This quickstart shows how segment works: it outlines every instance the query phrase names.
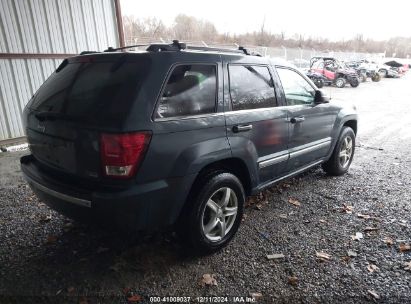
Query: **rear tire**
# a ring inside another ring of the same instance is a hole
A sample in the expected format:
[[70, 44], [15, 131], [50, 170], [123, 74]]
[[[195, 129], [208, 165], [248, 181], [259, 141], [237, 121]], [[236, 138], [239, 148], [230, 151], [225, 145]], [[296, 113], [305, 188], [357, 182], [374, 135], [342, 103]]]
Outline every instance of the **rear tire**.
[[343, 127], [340, 136], [332, 154], [329, 160], [321, 165], [323, 170], [329, 174], [335, 176], [339, 176], [345, 174], [348, 170], [350, 166], [354, 156], [355, 146], [355, 134], [353, 130], [349, 127]]
[[351, 80], [350, 83], [351, 87], [355, 87], [354, 88], [359, 86], [359, 82], [360, 83], [358, 78], [355, 78]]
[[183, 242], [198, 255], [209, 254], [218, 251], [227, 245], [234, 236], [238, 229], [242, 219], [244, 206], [245, 196], [243, 187], [239, 179], [234, 174], [223, 172], [219, 172], [212, 175], [207, 175], [197, 186], [190, 195], [187, 203], [187, 207], [180, 221], [178, 229], [178, 233]]
[[372, 79], [373, 82], [379, 82], [381, 80], [381, 76], [380, 74], [376, 72], [371, 79]]
[[336, 79], [335, 83], [338, 88], [342, 88], [345, 87], [346, 83], [346, 80], [344, 78], [340, 77]]

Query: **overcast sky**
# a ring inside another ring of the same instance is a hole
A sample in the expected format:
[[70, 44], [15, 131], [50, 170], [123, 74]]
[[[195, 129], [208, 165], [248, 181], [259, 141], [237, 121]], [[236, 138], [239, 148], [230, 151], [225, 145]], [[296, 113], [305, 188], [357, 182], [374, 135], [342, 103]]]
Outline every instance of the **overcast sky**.
[[381, 40], [396, 36], [411, 36], [411, 2], [397, 0], [383, 1], [345, 0], [341, 1], [329, 0], [313, 0], [309, 1], [285, 0], [280, 1], [258, 0], [251, 1], [237, 0], [205, 0], [201, 1], [195, 0], [121, 0], [123, 15], [133, 15], [140, 18], [151, 17], [156, 17], [160, 19], [167, 25], [172, 25], [175, 16], [181, 13], [208, 20], [214, 23], [219, 32], [242, 33], [259, 30], [265, 17], [265, 30], [277, 33], [283, 31], [289, 36], [295, 33], [300, 33], [308, 36], [328, 38], [332, 40], [347, 39], [351, 38], [358, 34], [362, 34], [366, 37]]

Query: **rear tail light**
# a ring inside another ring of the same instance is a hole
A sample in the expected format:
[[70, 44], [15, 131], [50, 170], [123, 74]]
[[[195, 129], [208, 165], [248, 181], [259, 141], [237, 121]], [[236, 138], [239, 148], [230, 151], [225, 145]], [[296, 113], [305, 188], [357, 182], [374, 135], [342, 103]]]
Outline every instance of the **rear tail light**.
[[105, 176], [117, 178], [129, 178], [134, 175], [144, 156], [151, 138], [151, 132], [134, 132], [136, 133], [116, 134], [102, 134], [101, 137], [100, 147], [101, 153], [101, 160], [103, 168], [103, 172]]

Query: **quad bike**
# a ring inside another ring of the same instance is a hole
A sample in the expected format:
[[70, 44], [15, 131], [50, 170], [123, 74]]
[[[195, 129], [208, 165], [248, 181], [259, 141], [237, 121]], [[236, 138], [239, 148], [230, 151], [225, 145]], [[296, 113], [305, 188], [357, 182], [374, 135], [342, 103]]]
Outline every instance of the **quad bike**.
[[379, 72], [378, 71], [378, 66], [376, 63], [365, 60], [360, 60], [362, 61], [357, 61], [347, 62], [346, 65], [350, 68], [355, 70], [361, 82], [366, 82], [368, 77], [374, 82], [377, 82], [381, 80], [381, 76]]
[[317, 87], [318, 88], [322, 88], [325, 84], [327, 80], [327, 78], [322, 74], [315, 72], [309, 70], [306, 74], [306, 76], [310, 78]]
[[381, 80], [381, 76], [379, 72], [379, 69], [378, 64], [374, 63], [376, 62], [366, 60], [362, 60], [359, 66], [360, 69], [364, 69], [366, 72], [366, 76], [370, 78], [374, 82], [378, 82]]
[[340, 88], [344, 87], [348, 83], [353, 87], [358, 87], [360, 81], [358, 76], [355, 70], [349, 68], [334, 58], [328, 57], [313, 57], [310, 61], [310, 71], [313, 72], [318, 73], [324, 76], [326, 80], [325, 79], [324, 83], [330, 85], [335, 85]]
[[367, 80], [367, 72], [365, 68], [360, 67], [360, 62], [356, 61], [352, 61], [350, 62], [345, 62], [345, 65], [350, 69], [356, 70], [355, 71], [361, 83], [362, 82], [366, 82]]

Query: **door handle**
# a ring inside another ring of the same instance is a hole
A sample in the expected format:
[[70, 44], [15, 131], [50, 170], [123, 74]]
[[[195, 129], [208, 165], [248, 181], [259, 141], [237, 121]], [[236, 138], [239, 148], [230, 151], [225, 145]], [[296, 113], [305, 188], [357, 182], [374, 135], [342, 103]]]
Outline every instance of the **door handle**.
[[297, 123], [303, 122], [305, 119], [305, 117], [304, 116], [300, 116], [298, 117], [294, 117], [290, 119], [290, 123], [294, 124]]
[[244, 132], [252, 130], [252, 125], [250, 124], [248, 125], [239, 125], [233, 126], [232, 130], [233, 130], [234, 133]]

